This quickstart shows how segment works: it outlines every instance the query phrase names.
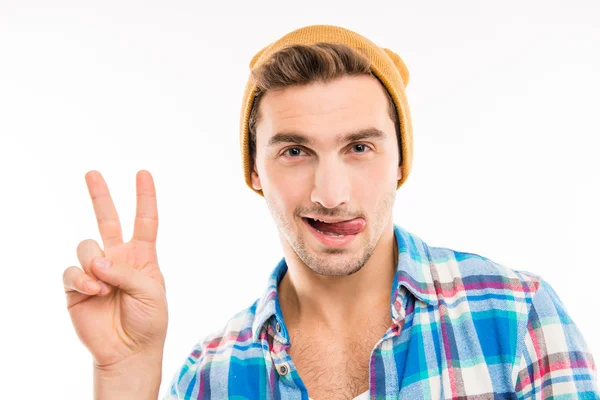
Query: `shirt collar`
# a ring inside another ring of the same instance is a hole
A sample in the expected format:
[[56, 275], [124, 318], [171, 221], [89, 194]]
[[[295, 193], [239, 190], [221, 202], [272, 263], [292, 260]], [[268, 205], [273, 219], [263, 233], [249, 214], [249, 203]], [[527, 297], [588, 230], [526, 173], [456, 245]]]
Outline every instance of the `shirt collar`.
[[[433, 261], [430, 256], [429, 247], [417, 236], [394, 224], [394, 232], [398, 254], [398, 261], [390, 298], [391, 302], [390, 307], [392, 318], [398, 318], [398, 308], [402, 301], [402, 294], [401, 287], [405, 287], [409, 292], [419, 300], [429, 305], [436, 305], [438, 301], [432, 278], [431, 267]], [[269, 278], [267, 287], [262, 297], [258, 299], [256, 306], [252, 332], [254, 340], [258, 340], [261, 331], [266, 323], [271, 320], [275, 327], [278, 322], [281, 331], [274, 330], [275, 334], [279, 334], [284, 343], [289, 343], [289, 335], [284, 323], [279, 300], [278, 286], [287, 271], [287, 265], [283, 257], [274, 269]]]

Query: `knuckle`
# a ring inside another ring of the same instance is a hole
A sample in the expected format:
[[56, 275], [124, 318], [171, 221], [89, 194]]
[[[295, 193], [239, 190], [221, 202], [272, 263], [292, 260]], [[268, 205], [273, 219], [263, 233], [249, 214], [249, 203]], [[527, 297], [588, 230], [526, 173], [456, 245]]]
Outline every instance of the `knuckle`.
[[119, 221], [113, 218], [109, 217], [107, 217], [97, 216], [96, 220], [97, 220], [98, 225], [103, 227], [107, 226], [118, 225], [119, 223]]
[[76, 280], [78, 275], [86, 275], [80, 269], [74, 266], [70, 266], [64, 270], [63, 275], [63, 283], [65, 287], [73, 287], [75, 282], [73, 281]]
[[153, 221], [158, 222], [158, 216], [153, 214], [147, 213], [139, 212], [134, 216], [138, 219], [143, 219], [148, 221], [151, 222]]
[[79, 252], [89, 246], [97, 245], [96, 241], [93, 239], [85, 239], [79, 243], [77, 247], [77, 251]]
[[66, 284], [69, 278], [70, 270], [73, 267], [67, 267], [63, 272], [62, 278], [64, 283]]
[[85, 275], [86, 274], [83, 274], [77, 278], [76, 286], [77, 290], [85, 290], [85, 283], [86, 283], [88, 279]]
[[81, 266], [85, 272], [92, 275], [90, 267], [92, 260], [95, 256], [101, 256], [104, 254], [102, 250], [96, 241], [92, 239], [87, 239], [81, 242], [80, 242], [77, 248], [77, 257]]
[[113, 233], [115, 234], [105, 234], [105, 236], [103, 236], [103, 240], [106, 242], [110, 241], [114, 241], [119, 240], [121, 235], [120, 231], [118, 232]]

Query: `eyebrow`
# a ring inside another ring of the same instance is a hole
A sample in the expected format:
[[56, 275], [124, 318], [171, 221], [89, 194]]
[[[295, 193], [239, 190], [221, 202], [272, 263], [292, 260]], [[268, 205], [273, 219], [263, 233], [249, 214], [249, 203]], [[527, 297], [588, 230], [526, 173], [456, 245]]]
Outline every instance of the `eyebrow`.
[[[337, 144], [340, 145], [347, 143], [367, 139], [384, 140], [388, 137], [384, 132], [376, 128], [371, 127], [346, 134], [340, 134], [335, 137]], [[270, 147], [282, 143], [294, 143], [302, 145], [314, 145], [314, 140], [299, 132], [291, 131], [289, 132], [279, 132], [270, 138], [267, 146]]]

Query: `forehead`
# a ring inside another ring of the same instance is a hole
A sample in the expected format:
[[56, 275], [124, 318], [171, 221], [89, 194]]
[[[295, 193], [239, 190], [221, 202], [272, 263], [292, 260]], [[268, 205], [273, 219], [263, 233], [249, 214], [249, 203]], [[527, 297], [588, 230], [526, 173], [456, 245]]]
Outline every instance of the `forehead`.
[[339, 142], [339, 135], [367, 128], [375, 128], [387, 133], [393, 125], [389, 115], [389, 102], [384, 88], [377, 79], [369, 75], [348, 76], [325, 83], [319, 82], [301, 86], [293, 86], [279, 90], [267, 92], [261, 101], [260, 108], [260, 121], [257, 127], [257, 140], [266, 145], [270, 138], [280, 132], [303, 132], [309, 136], [314, 136], [316, 141], [320, 140], [329, 140]]

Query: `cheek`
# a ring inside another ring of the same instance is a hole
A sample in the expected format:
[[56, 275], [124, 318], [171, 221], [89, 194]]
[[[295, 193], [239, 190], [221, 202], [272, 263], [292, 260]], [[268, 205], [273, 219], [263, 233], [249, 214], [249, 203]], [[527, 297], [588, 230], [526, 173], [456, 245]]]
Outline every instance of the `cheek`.
[[353, 186], [359, 186], [363, 190], [370, 190], [372, 194], [379, 193], [383, 187], [387, 187], [391, 184], [395, 184], [397, 175], [397, 167], [392, 165], [392, 160], [382, 157], [380, 159], [376, 160], [365, 168], [362, 168], [356, 171], [355, 178], [351, 175], [350, 178]]
[[310, 178], [310, 174], [303, 174], [290, 170], [274, 169], [268, 172], [268, 189], [270, 196], [276, 198], [278, 203], [286, 210], [292, 211], [301, 204], [305, 203], [311, 187]]
[[350, 177], [350, 182], [352, 186], [352, 196], [354, 201], [363, 208], [365, 212], [376, 212], [388, 196], [391, 190], [395, 190], [397, 183], [397, 170], [389, 164], [394, 160], [383, 160], [382, 158], [381, 162], [375, 163]]
[[277, 191], [279, 196], [287, 198], [300, 198], [306, 191], [310, 189], [311, 183], [311, 175], [307, 169], [303, 168], [288, 168], [276, 167], [268, 171], [269, 181], [272, 191]]

